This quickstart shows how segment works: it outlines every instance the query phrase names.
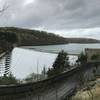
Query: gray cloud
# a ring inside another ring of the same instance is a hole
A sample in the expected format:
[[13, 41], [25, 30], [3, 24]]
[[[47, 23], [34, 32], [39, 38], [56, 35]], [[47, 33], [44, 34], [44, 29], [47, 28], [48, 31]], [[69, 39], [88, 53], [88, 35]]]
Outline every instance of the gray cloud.
[[[75, 30], [91, 28], [95, 28], [100, 27], [100, 12], [99, 14], [100, 8], [100, 0], [6, 0], [7, 4], [10, 5], [9, 9], [1, 16], [0, 17], [0, 26], [14, 26], [32, 28], [38, 28], [45, 27], [46, 30], [57, 30], [59, 31], [66, 30], [66, 31], [70, 29], [71, 30]], [[0, 0], [1, 7], [3, 5], [3, 1], [5, 0]], [[85, 34], [84, 32], [83, 34]]]

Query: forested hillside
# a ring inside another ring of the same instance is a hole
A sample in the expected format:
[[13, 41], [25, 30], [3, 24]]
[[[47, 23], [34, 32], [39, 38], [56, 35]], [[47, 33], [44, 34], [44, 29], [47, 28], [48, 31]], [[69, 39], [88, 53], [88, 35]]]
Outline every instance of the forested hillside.
[[67, 42], [70, 43], [100, 43], [100, 40], [93, 39], [89, 38], [66, 38]]
[[27, 46], [42, 45], [52, 45], [59, 44], [74, 43], [100, 43], [100, 41], [98, 40], [93, 39], [79, 38], [66, 38], [56, 35], [52, 33], [44, 32], [46, 31], [32, 30], [19, 28], [13, 27], [1, 27], [0, 30], [0, 53], [3, 50], [5, 50], [12, 47], [13, 44], [16, 44], [18, 46]]
[[59, 36], [52, 33], [48, 33], [44, 31], [40, 31], [34, 30], [25, 29], [10, 27], [3, 27], [5, 28], [0, 28], [0, 32], [7, 32], [11, 33], [9, 32], [16, 34], [17, 38], [18, 38], [18, 40], [17, 44], [20, 45], [26, 45], [24, 46], [29, 45], [45, 45], [58, 44], [62, 44], [67, 43], [67, 40], [64, 38]]

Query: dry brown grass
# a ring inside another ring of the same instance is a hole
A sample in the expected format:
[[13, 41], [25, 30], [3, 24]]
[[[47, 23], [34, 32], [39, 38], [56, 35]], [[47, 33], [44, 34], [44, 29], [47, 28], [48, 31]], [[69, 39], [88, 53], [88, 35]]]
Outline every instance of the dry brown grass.
[[72, 100], [100, 100], [100, 79], [97, 79], [96, 82], [95, 86], [94, 86], [89, 90], [82, 91], [84, 90], [82, 90], [78, 92], [77, 93], [73, 98]]

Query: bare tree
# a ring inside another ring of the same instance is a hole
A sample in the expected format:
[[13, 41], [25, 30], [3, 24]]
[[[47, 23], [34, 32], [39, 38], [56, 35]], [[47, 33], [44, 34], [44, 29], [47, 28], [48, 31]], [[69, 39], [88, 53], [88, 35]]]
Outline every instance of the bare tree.
[[7, 10], [9, 7], [10, 6], [5, 3], [0, 9], [0, 14]]

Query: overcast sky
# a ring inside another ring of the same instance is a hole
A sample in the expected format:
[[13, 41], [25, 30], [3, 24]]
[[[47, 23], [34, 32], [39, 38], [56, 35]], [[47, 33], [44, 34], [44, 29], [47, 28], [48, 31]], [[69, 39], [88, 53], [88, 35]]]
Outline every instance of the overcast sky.
[[28, 28], [36, 29], [40, 29], [57, 33], [58, 34], [69, 37], [85, 37], [100, 38], [100, 0], [0, 0], [1, 9], [4, 4], [9, 5], [9, 7], [6, 11], [1, 14], [0, 19], [0, 26], [12, 26]]

